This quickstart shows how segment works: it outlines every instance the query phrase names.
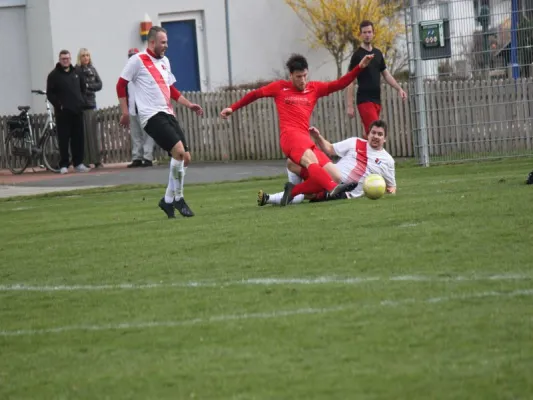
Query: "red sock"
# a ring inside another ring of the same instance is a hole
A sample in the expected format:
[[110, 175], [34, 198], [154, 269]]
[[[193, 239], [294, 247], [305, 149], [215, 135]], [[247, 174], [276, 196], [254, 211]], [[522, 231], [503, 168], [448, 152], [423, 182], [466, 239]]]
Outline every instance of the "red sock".
[[301, 167], [300, 176], [302, 179], [303, 180], [307, 180], [309, 177], [309, 173], [307, 168]]
[[316, 194], [315, 199], [313, 200], [317, 201], [321, 201], [325, 199], [325, 194], [327, 194], [323, 191], [321, 192]]
[[309, 179], [299, 184], [295, 185], [291, 193], [291, 197], [294, 197], [300, 194], [314, 194], [319, 192], [323, 190], [321, 186], [311, 179]]
[[[328, 192], [334, 189], [337, 185], [331, 178], [327, 172], [318, 164], [311, 164], [308, 168], [309, 175], [309, 179], [315, 182], [319, 185], [321, 189], [327, 190]], [[317, 192], [321, 190], [315, 191]]]

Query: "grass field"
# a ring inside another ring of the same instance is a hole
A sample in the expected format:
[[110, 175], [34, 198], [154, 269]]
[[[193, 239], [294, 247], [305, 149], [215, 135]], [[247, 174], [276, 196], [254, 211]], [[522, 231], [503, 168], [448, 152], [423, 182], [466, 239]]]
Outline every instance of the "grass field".
[[523, 183], [532, 166], [531, 158], [429, 168], [405, 167], [397, 168], [398, 194], [375, 201], [364, 199], [285, 207], [256, 207], [256, 190], [279, 191], [284, 179], [217, 184], [186, 187], [186, 199], [198, 216], [190, 219], [167, 220], [157, 206], [162, 187], [123, 187], [0, 202], [0, 399], [491, 399], [533, 399], [533, 221], [532, 210], [533, 188]]

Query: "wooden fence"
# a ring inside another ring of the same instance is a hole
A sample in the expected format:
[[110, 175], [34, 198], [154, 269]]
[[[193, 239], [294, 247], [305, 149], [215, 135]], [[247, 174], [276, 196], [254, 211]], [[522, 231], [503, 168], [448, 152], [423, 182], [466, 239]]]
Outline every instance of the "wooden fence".
[[[425, 84], [425, 104], [427, 121], [428, 145], [430, 159], [448, 161], [467, 159], [478, 159], [496, 156], [507, 156], [531, 154], [532, 146], [533, 88], [533, 78], [523, 79], [502, 79], [486, 81], [473, 80], [446, 82], [434, 82]], [[418, 131], [416, 114], [420, 108], [413, 106], [412, 119], [415, 123], [413, 127], [414, 136], [416, 140]]]
[[[533, 79], [521, 79], [520, 80], [437, 82], [428, 82], [424, 84], [429, 153], [435, 159], [458, 159], [467, 157], [480, 158], [495, 152], [512, 154], [531, 151], [531, 124], [533, 116]], [[242, 91], [203, 93], [193, 92], [184, 94], [190, 101], [203, 105], [206, 114], [200, 118], [180, 105], [176, 107], [177, 117], [185, 131], [194, 160], [200, 161], [261, 160], [283, 158], [279, 145], [279, 133], [277, 115], [273, 99], [262, 99], [233, 114], [229, 121], [222, 120], [219, 116], [220, 111], [234, 102], [247, 92]], [[382, 85], [383, 104], [382, 117], [390, 125], [386, 147], [393, 157], [415, 157], [422, 144], [418, 142], [418, 129], [416, 121], [417, 107], [413, 96], [404, 102], [389, 85]], [[362, 135], [362, 127], [358, 118], [350, 119], [345, 115], [344, 92], [337, 92], [319, 101], [312, 118], [312, 124], [316, 125], [330, 141], [335, 142], [349, 137]], [[129, 131], [119, 125], [120, 112], [117, 106], [98, 110], [98, 132], [102, 140], [102, 155], [104, 163], [125, 162], [131, 160], [131, 147]], [[0, 117], [0, 168], [6, 168], [5, 146], [6, 124], [7, 117]], [[156, 159], [166, 156], [165, 152], [157, 148], [155, 154]], [[414, 94], [413, 85], [402, 84], [410, 94]], [[45, 120], [41, 114], [34, 122], [38, 126]]]

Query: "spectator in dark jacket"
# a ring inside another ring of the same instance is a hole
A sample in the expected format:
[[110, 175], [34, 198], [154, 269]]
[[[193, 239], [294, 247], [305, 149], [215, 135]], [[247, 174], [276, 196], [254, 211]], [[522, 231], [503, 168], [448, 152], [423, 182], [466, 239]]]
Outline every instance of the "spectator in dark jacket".
[[92, 63], [90, 52], [85, 48], [81, 48], [78, 53], [76, 69], [79, 75], [83, 77], [86, 83], [85, 104], [83, 115], [84, 123], [84, 147], [85, 151], [84, 164], [88, 165], [93, 164], [95, 168], [102, 167], [101, 156], [101, 149], [102, 149], [100, 137], [97, 130], [96, 107], [96, 99], [95, 92], [102, 90], [102, 82], [95, 68]]
[[58, 137], [60, 154], [60, 172], [64, 174], [68, 173], [69, 162], [69, 144], [72, 157], [72, 161], [75, 171], [80, 172], [86, 172], [90, 170], [83, 164], [84, 152], [84, 137], [83, 120], [84, 94], [86, 90], [86, 84], [82, 76], [77, 73], [71, 63], [71, 56], [69, 50], [61, 50], [59, 56], [59, 61], [54, 69], [49, 73], [47, 80], [47, 95], [48, 99], [55, 109], [55, 115], [58, 133]]

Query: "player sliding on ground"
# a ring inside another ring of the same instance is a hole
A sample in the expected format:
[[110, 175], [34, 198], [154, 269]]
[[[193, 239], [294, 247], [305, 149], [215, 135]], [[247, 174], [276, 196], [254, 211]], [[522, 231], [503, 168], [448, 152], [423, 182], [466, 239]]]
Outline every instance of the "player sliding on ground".
[[[324, 192], [320, 192], [313, 195], [298, 195], [291, 199], [291, 204], [302, 203], [306, 197], [312, 201], [317, 201], [358, 198], [364, 195], [362, 182], [370, 174], [380, 174], [385, 180], [387, 193], [396, 193], [395, 163], [393, 158], [383, 147], [387, 137], [387, 127], [385, 122], [379, 119], [370, 124], [370, 129], [367, 140], [354, 137], [333, 144], [326, 140], [314, 126], [309, 129], [311, 135], [316, 141], [318, 145], [327, 155], [342, 157], [336, 164], [330, 163], [329, 170], [333, 170], [332, 178], [337, 180], [356, 184], [353, 190], [340, 193], [335, 196], [326, 196]], [[260, 190], [257, 201], [259, 206], [270, 204], [279, 205], [283, 196], [284, 191], [270, 195]], [[288, 176], [299, 176], [306, 180], [306, 170], [292, 163], [289, 168], [292, 173]]]
[[324, 166], [330, 162], [329, 158], [320, 150], [316, 146], [309, 134], [310, 118], [317, 100], [322, 97], [343, 89], [353, 82], [360, 72], [369, 65], [374, 55], [365, 56], [358, 65], [347, 74], [337, 80], [329, 82], [308, 81], [308, 62], [302, 55], [292, 55], [286, 65], [290, 73], [290, 81], [281, 80], [276, 81], [261, 88], [250, 92], [238, 101], [221, 112], [222, 118], [226, 119], [234, 112], [258, 99], [265, 97], [270, 97], [274, 98], [279, 117], [281, 149], [288, 158], [308, 171], [308, 179], [300, 184], [294, 185], [289, 182], [285, 185], [285, 190], [280, 202], [280, 206], [286, 206], [290, 199], [300, 194], [312, 194], [326, 190], [329, 196], [335, 196], [347, 190], [347, 185], [333, 181]]

